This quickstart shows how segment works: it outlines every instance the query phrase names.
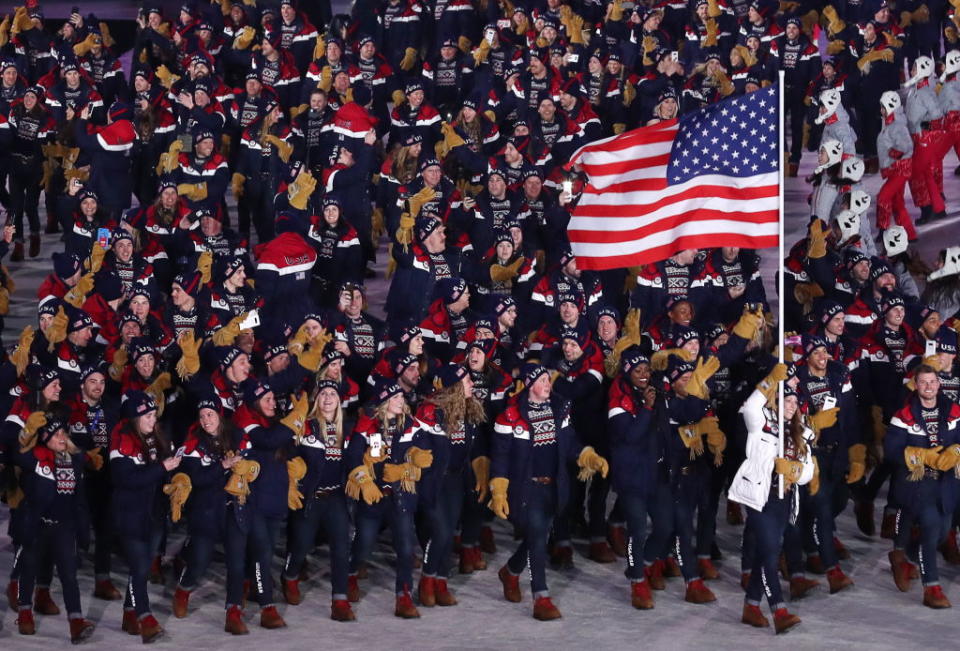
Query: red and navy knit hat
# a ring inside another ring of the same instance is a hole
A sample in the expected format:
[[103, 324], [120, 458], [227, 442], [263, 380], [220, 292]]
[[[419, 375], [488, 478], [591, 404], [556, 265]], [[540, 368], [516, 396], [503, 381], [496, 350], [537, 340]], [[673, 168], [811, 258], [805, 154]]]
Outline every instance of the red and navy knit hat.
[[273, 391], [266, 379], [260, 378], [249, 378], [243, 384], [243, 401], [248, 404], [252, 405], [268, 394]]
[[376, 404], [381, 404], [385, 402], [395, 395], [402, 393], [402, 389], [395, 380], [381, 377], [376, 381], [374, 389], [373, 400]]
[[157, 410], [157, 405], [153, 398], [143, 391], [134, 390], [126, 393], [122, 411], [125, 418], [132, 419], [140, 417]]
[[202, 274], [197, 271], [188, 271], [180, 274], [175, 277], [173, 282], [179, 286], [187, 294], [192, 297], [196, 298], [199, 294], [201, 287]]

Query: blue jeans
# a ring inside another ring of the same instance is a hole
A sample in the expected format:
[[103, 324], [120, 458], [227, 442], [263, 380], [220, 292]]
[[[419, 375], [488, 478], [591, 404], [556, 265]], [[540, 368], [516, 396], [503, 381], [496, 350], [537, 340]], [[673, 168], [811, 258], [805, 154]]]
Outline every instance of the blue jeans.
[[557, 497], [555, 484], [542, 484], [531, 481], [528, 491], [522, 542], [506, 564], [511, 574], [520, 575], [529, 563], [531, 579], [531, 587], [534, 598], [548, 595], [546, 580], [547, 543], [552, 524], [557, 512]]
[[660, 482], [656, 486], [652, 498], [647, 505], [649, 515], [651, 519], [652, 529], [644, 545], [643, 553], [645, 565], [652, 565], [656, 560], [661, 559], [669, 552], [671, 534], [673, 533], [673, 503], [674, 499], [672, 489], [668, 484]]
[[79, 588], [77, 578], [77, 532], [74, 524], [61, 522], [52, 524], [41, 523], [32, 542], [23, 546], [19, 555], [19, 564], [20, 570], [18, 604], [21, 608], [31, 608], [39, 559], [48, 559], [56, 568], [62, 586], [64, 602], [69, 617], [82, 616]]
[[783, 500], [772, 493], [761, 512], [748, 507], [747, 512], [747, 522], [754, 544], [754, 550], [752, 554], [751, 574], [746, 593], [746, 603], [757, 606], [765, 593], [772, 612], [784, 606], [778, 572], [779, 558], [785, 529], [789, 519], [791, 496], [786, 494]]
[[935, 502], [924, 500], [918, 500], [910, 508], [904, 509], [902, 515], [904, 522], [900, 523], [900, 529], [909, 532], [914, 522], [919, 526], [920, 534], [918, 541], [911, 541], [907, 546], [908, 554], [918, 561], [922, 582], [925, 587], [939, 584], [939, 576], [937, 562], [937, 546], [946, 536], [948, 532], [952, 514], [945, 515], [941, 513], [939, 506]]
[[124, 605], [124, 610], [135, 610], [138, 619], [151, 613], [147, 585], [148, 574], [153, 555], [153, 548], [148, 540], [127, 537], [123, 537], [121, 542], [124, 555], [128, 565], [128, 579]]
[[416, 495], [392, 492], [373, 505], [369, 505], [362, 501], [358, 503], [355, 514], [355, 534], [351, 549], [349, 569], [351, 575], [356, 574], [361, 564], [367, 560], [384, 522], [388, 525], [392, 533], [392, 541], [397, 563], [395, 587], [396, 594], [400, 595], [410, 590], [412, 585], [414, 530], [413, 521], [416, 504]]
[[804, 514], [804, 547], [808, 553], [816, 553], [820, 555], [824, 567], [828, 569], [837, 566], [838, 560], [833, 542], [835, 528], [834, 519], [834, 492], [838, 489], [832, 478], [821, 474], [820, 483], [820, 488], [816, 495], [811, 496], [808, 491], [804, 491], [801, 510]]
[[346, 599], [350, 540], [349, 522], [345, 494], [340, 490], [322, 496], [305, 499], [304, 509], [292, 512], [290, 516], [292, 537], [289, 542], [289, 549], [282, 577], [288, 580], [296, 580], [302, 568], [306, 555], [312, 550], [320, 525], [324, 527], [331, 554], [331, 578], [333, 599]]
[[211, 561], [215, 542], [212, 536], [194, 534], [190, 536], [183, 554], [186, 563], [179, 580], [179, 587], [188, 591], [194, 590], [199, 580], [203, 578]]
[[243, 583], [249, 569], [251, 573], [252, 584], [256, 592], [258, 602], [261, 608], [273, 605], [273, 592], [272, 575], [270, 570], [276, 536], [282, 524], [282, 520], [275, 518], [269, 518], [249, 508], [244, 516], [247, 523], [246, 531], [238, 525], [232, 511], [228, 513], [226, 533], [224, 544], [226, 557], [227, 575], [227, 589], [226, 608], [241, 605], [243, 598]]
[[464, 498], [464, 482], [462, 472], [452, 474], [445, 474], [441, 480], [434, 504], [427, 509], [429, 528], [429, 539], [424, 551], [423, 568], [423, 576], [445, 578], [449, 577], [454, 530], [460, 517]]
[[624, 493], [618, 496], [617, 504], [626, 521], [626, 525], [628, 537], [627, 554], [627, 568], [625, 574], [632, 582], [640, 582], [645, 579], [643, 557], [643, 551], [646, 538], [647, 502], [645, 498], [638, 494]]

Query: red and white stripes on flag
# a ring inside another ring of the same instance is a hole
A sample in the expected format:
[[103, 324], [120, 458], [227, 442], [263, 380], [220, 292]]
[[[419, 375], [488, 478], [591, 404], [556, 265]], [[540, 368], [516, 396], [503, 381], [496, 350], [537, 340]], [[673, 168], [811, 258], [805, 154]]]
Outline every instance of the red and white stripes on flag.
[[776, 246], [778, 241], [778, 171], [746, 176], [704, 174], [675, 185], [668, 184], [667, 173], [673, 144], [679, 128], [678, 120], [670, 120], [591, 143], [578, 150], [565, 167], [570, 170], [576, 164], [587, 174], [589, 180], [568, 225], [568, 236], [580, 269], [603, 270], [647, 264], [663, 260], [683, 249], [728, 246], [756, 249]]

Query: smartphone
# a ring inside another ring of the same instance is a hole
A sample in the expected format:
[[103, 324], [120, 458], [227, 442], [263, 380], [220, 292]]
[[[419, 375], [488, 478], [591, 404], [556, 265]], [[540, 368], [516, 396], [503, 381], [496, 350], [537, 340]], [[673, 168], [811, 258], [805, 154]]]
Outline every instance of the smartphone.
[[937, 355], [937, 348], [938, 346], [936, 341], [927, 339], [925, 343], [925, 348], [924, 357], [929, 357]]
[[[101, 247], [105, 249], [109, 248], [111, 234], [110, 229], [104, 228], [98, 228], [97, 235], [97, 240]], [[78, 181], [76, 178], [74, 181]]]
[[569, 195], [572, 195], [572, 181], [567, 180], [562, 182], [562, 186], [563, 192]]
[[259, 310], [255, 309], [250, 311], [245, 319], [240, 324], [240, 329], [243, 330], [257, 328], [260, 324]]
[[175, 457], [180, 458], [184, 456], [185, 452], [185, 448], [186, 447], [182, 446], [177, 449], [175, 453]]
[[825, 398], [820, 411], [825, 411], [836, 407], [837, 401], [838, 400], [832, 395]]
[[671, 50], [670, 57], [672, 61], [677, 62], [678, 60], [679, 55], [678, 51], [672, 51]]
[[377, 433], [370, 437], [369, 445], [370, 453], [372, 458], [379, 458], [381, 455], [382, 442], [382, 438], [381, 434]]
[[492, 46], [494, 41], [495, 34], [494, 30], [487, 30], [485, 34], [485, 37], [489, 45]]

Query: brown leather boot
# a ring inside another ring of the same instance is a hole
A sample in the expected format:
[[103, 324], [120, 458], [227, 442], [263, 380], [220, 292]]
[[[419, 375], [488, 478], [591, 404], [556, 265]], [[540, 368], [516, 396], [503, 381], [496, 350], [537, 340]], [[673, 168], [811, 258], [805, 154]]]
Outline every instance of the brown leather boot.
[[491, 526], [486, 526], [481, 528], [479, 540], [480, 544], [480, 549], [484, 552], [490, 554], [495, 554], [497, 550]]
[[140, 635], [140, 625], [134, 610], [124, 610], [122, 622], [122, 630], [130, 635]]
[[634, 608], [644, 610], [654, 608], [654, 602], [648, 581], [631, 582], [631, 603]]
[[534, 604], [533, 617], [540, 621], [547, 621], [559, 619], [563, 616], [553, 603], [550, 597], [538, 597]]
[[360, 592], [357, 575], [348, 575], [348, 584], [347, 595], [348, 601], [354, 603], [360, 601]]
[[503, 587], [503, 591], [504, 597], [507, 601], [516, 603], [521, 601], [522, 597], [519, 585], [519, 576], [514, 575], [509, 571], [508, 567], [505, 565], [499, 569], [498, 575]]
[[473, 549], [471, 548], [461, 547], [459, 554], [459, 570], [460, 574], [470, 574], [474, 571], [473, 558]]
[[763, 614], [759, 606], [748, 604], [744, 604], [741, 620], [742, 623], [750, 625], [757, 628], [765, 628], [770, 626], [770, 622]]
[[177, 618], [185, 618], [188, 613], [189, 600], [191, 592], [178, 587], [175, 592], [172, 602], [172, 613]]
[[41, 240], [39, 234], [31, 234], [29, 240], [29, 249], [28, 253], [30, 258], [35, 258], [39, 255], [40, 249]]
[[908, 592], [911, 586], [910, 582], [909, 569], [906, 556], [904, 550], [893, 550], [888, 553], [888, 558], [896, 587], [902, 592]]
[[933, 609], [941, 609], [950, 608], [952, 605], [942, 590], [941, 586], [938, 583], [937, 585], [927, 586], [924, 588], [923, 605]]
[[333, 600], [331, 608], [331, 619], [335, 621], [355, 621], [356, 617], [352, 610], [349, 600]]
[[434, 607], [437, 603], [435, 592], [435, 579], [432, 577], [422, 576], [419, 582], [418, 589], [418, 600], [423, 607]]
[[33, 612], [30, 608], [27, 608], [19, 611], [16, 621], [18, 626], [18, 630], [21, 635], [34, 635], [36, 631], [36, 627]]
[[13, 251], [10, 258], [11, 262], [19, 262], [24, 260], [24, 243], [21, 241], [15, 241]]
[[799, 164], [790, 162], [788, 165], [788, 170], [787, 177], [797, 177], [799, 168]]
[[696, 604], [703, 604], [712, 602], [717, 600], [714, 594], [704, 583], [702, 579], [695, 579], [687, 584], [685, 597], [685, 601]]
[[53, 600], [51, 596], [49, 588], [36, 588], [34, 599], [34, 610], [39, 614], [49, 616], [60, 615], [60, 610]]
[[487, 562], [483, 557], [483, 553], [479, 547], [475, 547], [471, 550], [472, 552], [472, 556], [473, 566], [474, 570], [478, 571], [487, 570]]
[[243, 619], [243, 612], [239, 606], [234, 605], [229, 608], [226, 613], [224, 631], [233, 635], [248, 635], [249, 631]]
[[420, 614], [414, 604], [409, 592], [405, 589], [403, 593], [396, 597], [395, 616], [406, 619], [420, 618]]
[[804, 597], [812, 590], [820, 585], [818, 581], [809, 579], [803, 576], [790, 577], [790, 593], [791, 599], [800, 599]]
[[742, 572], [740, 582], [741, 587], [745, 592], [750, 582], [751, 576], [751, 572]]
[[574, 568], [573, 552], [573, 548], [567, 544], [562, 546], [554, 546], [550, 553], [550, 563], [558, 569], [568, 570]]
[[282, 588], [286, 603], [290, 605], [299, 605], [302, 601], [302, 596], [299, 589], [299, 580], [294, 580], [284, 579]]
[[69, 622], [71, 642], [74, 644], [79, 644], [91, 636], [95, 629], [95, 624], [81, 617], [79, 618], [71, 618]]
[[627, 556], [627, 535], [625, 527], [617, 525], [610, 525], [608, 532], [608, 541], [611, 548], [615, 555], [622, 558]]
[[589, 558], [598, 563], [612, 563], [616, 561], [617, 556], [606, 541], [599, 541], [597, 542], [591, 542], [589, 550]]
[[436, 605], [443, 607], [447, 607], [457, 605], [458, 601], [448, 587], [447, 580], [443, 578], [436, 578], [434, 584], [434, 588]]
[[663, 574], [663, 561], [658, 559], [653, 564], [645, 566], [644, 570], [646, 577], [650, 584], [651, 589], [656, 590], [665, 590], [665, 582]]
[[123, 596], [115, 586], [110, 579], [105, 579], [96, 581], [93, 596], [98, 599], [106, 600], [110, 601], [123, 599]]
[[830, 594], [834, 594], [853, 585], [854, 582], [847, 576], [844, 573], [839, 566], [835, 566], [828, 571], [827, 574], [828, 583], [830, 588]]
[[700, 577], [705, 580], [715, 580], [719, 578], [719, 573], [710, 558], [701, 558], [697, 560]]
[[139, 620], [140, 629], [140, 633], [143, 644], [149, 644], [155, 642], [163, 636], [164, 630], [152, 614], [148, 614]]
[[774, 614], [774, 623], [776, 634], [784, 634], [802, 622], [799, 617], [788, 612], [786, 608], [779, 608]]
[[276, 629], [285, 627], [286, 625], [284, 620], [277, 610], [275, 606], [267, 606], [261, 610], [260, 626], [267, 629]]
[[44, 231], [47, 234], [54, 234], [59, 232], [59, 223], [54, 215], [49, 215], [48, 214]]
[[893, 540], [896, 535], [897, 514], [893, 513], [884, 513], [881, 525], [881, 530], [880, 534], [881, 538]]

